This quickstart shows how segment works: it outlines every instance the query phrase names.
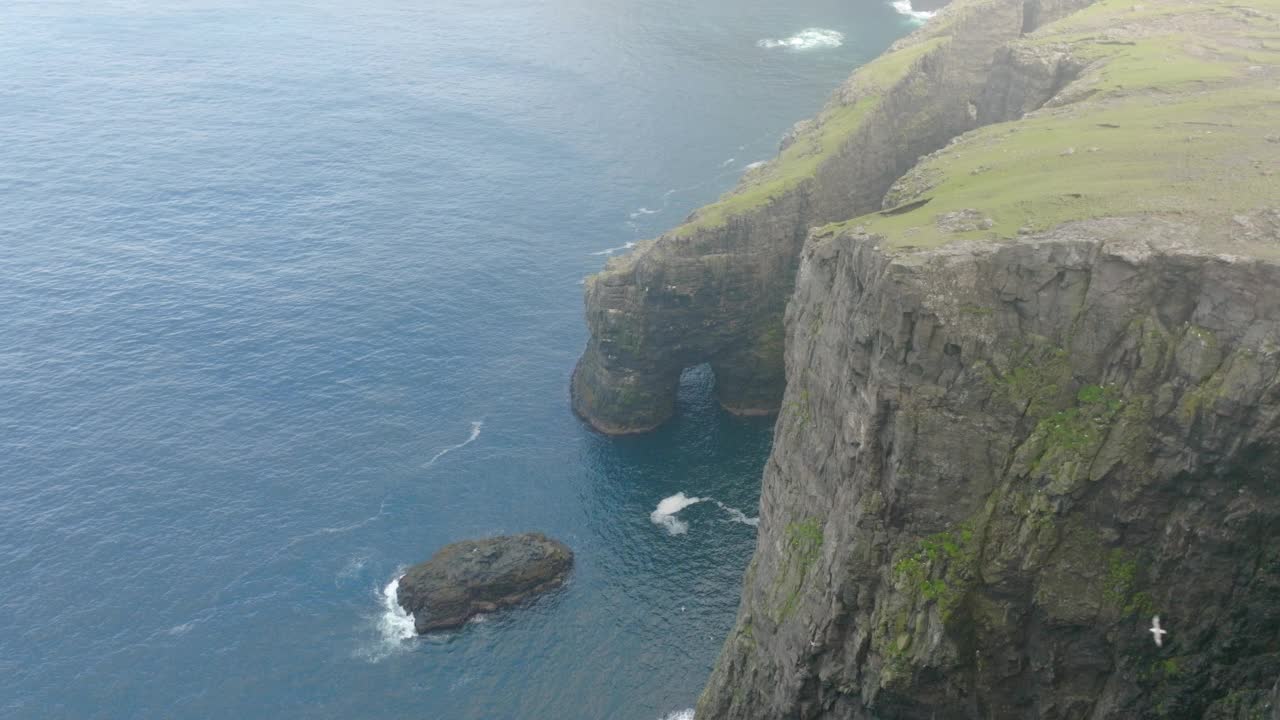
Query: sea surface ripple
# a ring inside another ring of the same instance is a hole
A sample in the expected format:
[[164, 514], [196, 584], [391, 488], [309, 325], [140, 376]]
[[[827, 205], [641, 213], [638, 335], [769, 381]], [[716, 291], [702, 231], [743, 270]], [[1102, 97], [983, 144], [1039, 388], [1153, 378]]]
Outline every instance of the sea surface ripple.
[[[579, 281], [611, 253], [658, 232], [728, 188], [747, 164], [770, 156], [786, 127], [816, 110], [840, 79], [911, 27], [884, 2], [650, 2], [326, 0], [46, 0], [5, 4], [0, 79], [0, 611], [0, 718], [605, 718], [652, 720], [693, 705], [735, 612], [741, 574], [754, 546], [759, 475], [770, 445], [770, 422], [729, 418], [711, 402], [707, 372], [692, 372], [683, 383], [679, 418], [652, 436], [611, 441], [586, 431], [567, 411], [567, 377], [584, 342]], [[453, 539], [537, 529], [572, 545], [580, 562], [568, 587], [530, 606], [440, 637], [410, 638], [385, 601], [398, 572]], [[843, 44], [801, 53], [768, 52], [755, 42], [818, 26], [842, 32]], [[680, 509], [678, 535], [651, 521], [655, 506], [675, 494], [712, 499]]]

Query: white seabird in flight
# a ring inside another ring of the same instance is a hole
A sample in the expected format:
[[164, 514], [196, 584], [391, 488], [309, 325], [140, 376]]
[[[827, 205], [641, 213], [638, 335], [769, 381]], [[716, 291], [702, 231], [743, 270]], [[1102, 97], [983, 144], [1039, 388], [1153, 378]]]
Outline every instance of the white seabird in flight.
[[1168, 632], [1160, 627], [1160, 619], [1158, 615], [1152, 617], [1152, 626], [1149, 630], [1152, 634], [1157, 647], [1162, 647], [1163, 641], [1163, 636]]

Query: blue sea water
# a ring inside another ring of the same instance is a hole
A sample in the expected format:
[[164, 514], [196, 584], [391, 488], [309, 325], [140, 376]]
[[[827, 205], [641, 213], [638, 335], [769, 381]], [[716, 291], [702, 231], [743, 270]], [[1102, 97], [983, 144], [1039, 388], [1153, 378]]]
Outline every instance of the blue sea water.
[[[8, 718], [654, 718], [693, 705], [734, 616], [742, 573], [753, 547], [759, 476], [770, 445], [771, 422], [727, 417], [710, 399], [705, 371], [686, 376], [677, 420], [648, 437], [613, 440], [590, 433], [568, 412], [567, 379], [584, 341], [580, 280], [626, 243], [656, 234], [729, 187], [747, 164], [769, 157], [785, 128], [816, 110], [840, 80], [913, 26], [883, 0], [452, 0], [11, 0], [0, 7], [0, 522], [0, 716]], [[564, 590], [452, 634], [406, 639], [383, 594], [398, 572], [451, 540], [534, 528], [563, 539], [577, 551], [577, 571]], [[651, 521], [660, 500], [680, 492], [699, 499], [666, 525]]]

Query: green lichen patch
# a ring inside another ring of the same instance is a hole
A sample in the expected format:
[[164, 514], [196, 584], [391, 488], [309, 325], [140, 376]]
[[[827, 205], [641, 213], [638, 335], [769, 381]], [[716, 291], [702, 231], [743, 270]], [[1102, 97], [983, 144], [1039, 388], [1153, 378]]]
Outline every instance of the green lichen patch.
[[823, 531], [821, 525], [815, 520], [810, 519], [802, 522], [792, 523], [787, 526], [788, 546], [793, 553], [801, 568], [801, 574], [807, 574], [809, 568], [816, 560], [820, 553], [823, 542]]
[[1153, 614], [1155, 610], [1154, 602], [1148, 593], [1137, 590], [1139, 579], [1139, 569], [1137, 561], [1123, 550], [1114, 549], [1107, 556], [1107, 571], [1103, 585], [1103, 595], [1105, 602], [1125, 615], [1136, 615], [1143, 616]]
[[795, 434], [800, 434], [807, 430], [812, 422], [812, 404], [810, 394], [807, 385], [803, 385], [795, 398], [787, 403], [786, 408], [788, 413], [794, 420], [792, 427]]
[[1048, 447], [1080, 453], [1099, 444], [1107, 428], [1116, 415], [1124, 406], [1124, 402], [1113, 388], [1094, 385], [1086, 385], [1080, 389], [1077, 395], [1077, 406], [1057, 412], [1042, 421], [1038, 429], [1043, 431]]
[[[1219, 402], [1226, 401], [1238, 402], [1249, 399], [1250, 389], [1260, 382], [1263, 371], [1259, 364], [1266, 355], [1266, 347], [1260, 351], [1247, 348], [1238, 348], [1224, 356], [1219, 348], [1214, 345], [1209, 347], [1208, 357], [1193, 357], [1191, 362], [1180, 362], [1181, 369], [1191, 373], [1191, 383], [1183, 391], [1177, 406], [1177, 418], [1189, 425], [1199, 417], [1211, 411]], [[1186, 348], [1188, 344], [1185, 337], [1179, 351]], [[1192, 337], [1189, 329], [1187, 337]]]
[[756, 642], [753, 623], [749, 617], [738, 627], [737, 638], [739, 643], [743, 646], [749, 649], [754, 649]]
[[779, 571], [776, 582], [770, 593], [776, 610], [774, 614], [775, 622], [781, 623], [790, 618], [794, 613], [798, 606], [802, 588], [811, 568], [820, 556], [823, 543], [823, 527], [817, 519], [810, 518], [805, 520], [789, 523], [785, 528], [786, 548], [783, 564]]
[[1056, 347], [1031, 347], [1020, 352], [1018, 363], [1002, 374], [992, 375], [991, 382], [995, 397], [1009, 403], [1026, 416], [1033, 418], [1043, 417], [1054, 408], [1071, 381], [1071, 368], [1068, 354], [1064, 349]]
[[[1097, 480], [1101, 474], [1094, 466], [1118, 425], [1123, 425], [1128, 433], [1129, 423], [1142, 422], [1142, 415], [1125, 412], [1130, 405], [1113, 386], [1085, 385], [1077, 392], [1075, 405], [1052, 413], [1040, 420], [1021, 451], [1020, 465], [1025, 464], [1030, 475], [1048, 481], [1047, 491], [1057, 496], [1071, 492], [1086, 480]], [[1120, 453], [1114, 453], [1105, 469], [1121, 461]], [[1127, 436], [1121, 433], [1116, 435], [1123, 446], [1128, 447]]]
[[959, 605], [975, 579], [976, 547], [973, 528], [966, 523], [952, 530], [925, 537], [910, 551], [894, 564], [894, 575], [908, 592], [927, 602], [936, 603], [943, 621], [947, 621]]

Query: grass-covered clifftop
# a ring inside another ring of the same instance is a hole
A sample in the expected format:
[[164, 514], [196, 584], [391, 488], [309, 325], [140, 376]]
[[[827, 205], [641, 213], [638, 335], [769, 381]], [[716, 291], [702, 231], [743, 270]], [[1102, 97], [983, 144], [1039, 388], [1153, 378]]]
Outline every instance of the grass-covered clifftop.
[[[1125, 214], [1183, 215], [1223, 220], [1274, 201], [1280, 170], [1280, 2], [1261, 0], [1244, 5], [1170, 0], [1145, 6], [1106, 0], [1038, 31], [1016, 43], [1025, 54], [1067, 56], [1081, 69], [1070, 87], [1044, 109], [1016, 123], [990, 126], [968, 135], [916, 166], [889, 196], [889, 206], [915, 205], [910, 211], [870, 215], [851, 221], [887, 238], [894, 247], [929, 247], [959, 239], [1012, 239], [1019, 234], [1047, 230], [1067, 221]], [[1226, 252], [1275, 255], [1280, 249], [1236, 235], [1211, 239]], [[949, 228], [937, 218], [961, 211], [979, 218], [967, 229]]]

